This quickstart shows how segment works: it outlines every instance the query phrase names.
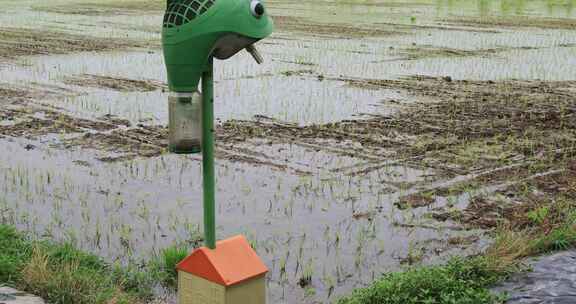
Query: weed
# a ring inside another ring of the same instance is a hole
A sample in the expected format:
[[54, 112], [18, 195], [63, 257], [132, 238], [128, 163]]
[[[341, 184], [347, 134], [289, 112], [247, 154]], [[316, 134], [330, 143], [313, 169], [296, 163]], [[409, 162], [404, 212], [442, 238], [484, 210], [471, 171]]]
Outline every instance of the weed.
[[178, 273], [177, 275], [176, 265], [185, 258], [189, 254], [189, 250], [186, 247], [178, 245], [174, 245], [163, 250], [159, 256], [158, 256], [151, 262], [149, 267], [154, 276], [161, 282], [170, 287], [176, 287], [177, 285]]
[[[522, 263], [523, 258], [552, 251], [568, 249], [576, 245], [576, 223], [574, 201], [564, 194], [553, 193], [555, 200], [543, 198], [535, 200], [531, 195], [532, 191], [515, 191], [526, 203], [512, 207], [501, 208], [501, 223], [494, 230], [494, 243], [479, 257], [473, 257], [466, 259], [457, 258], [450, 261], [447, 265], [412, 268], [405, 272], [387, 274], [368, 288], [356, 290], [351, 296], [339, 300], [338, 304], [373, 303], [503, 303], [504, 295], [497, 296], [490, 294], [488, 288], [499, 280], [525, 268]], [[468, 209], [483, 209], [494, 204], [485, 204], [485, 198], [475, 198]], [[531, 185], [524, 184], [514, 186], [524, 189], [529, 189]], [[548, 186], [549, 180], [541, 180], [536, 182]]]
[[537, 225], [541, 225], [546, 219], [548, 215], [550, 210], [549, 207], [544, 206], [546, 207], [541, 207], [532, 211], [528, 212], [527, 215], [528, 219], [530, 219], [533, 223]]
[[35, 241], [18, 232], [12, 227], [0, 224], [0, 281], [4, 283], [38, 295], [51, 303], [61, 304], [104, 303], [136, 303], [151, 296], [152, 281], [142, 279], [135, 283], [133, 277], [146, 278], [145, 273], [125, 270], [106, 263], [96, 256], [79, 251], [69, 244], [59, 245], [44, 241]]
[[310, 297], [315, 295], [316, 294], [316, 290], [312, 287], [307, 287], [305, 290], [305, 297]]
[[310, 260], [304, 268], [303, 273], [298, 282], [298, 285], [303, 288], [305, 288], [311, 285], [314, 272], [313, 267], [312, 260]]
[[576, 244], [576, 231], [574, 226], [565, 226], [553, 230], [548, 234], [536, 240], [535, 248], [537, 252], [544, 252], [560, 250], [564, 250], [568, 249]]
[[503, 296], [494, 295], [490, 293], [487, 287], [501, 279], [500, 274], [490, 270], [489, 265], [484, 258], [477, 258], [466, 260], [454, 257], [447, 265], [416, 268], [403, 272], [390, 273], [385, 275], [370, 287], [357, 290], [350, 296], [339, 300], [337, 304], [377, 303], [382, 304], [439, 303], [499, 303], [503, 302]]

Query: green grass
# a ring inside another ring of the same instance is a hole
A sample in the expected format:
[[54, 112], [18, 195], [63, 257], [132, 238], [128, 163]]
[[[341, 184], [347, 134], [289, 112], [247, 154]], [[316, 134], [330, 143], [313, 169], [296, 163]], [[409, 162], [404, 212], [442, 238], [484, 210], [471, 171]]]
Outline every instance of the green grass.
[[414, 268], [406, 271], [387, 274], [368, 288], [358, 289], [350, 296], [339, 300], [337, 304], [400, 304], [467, 303], [500, 303], [504, 300], [502, 296], [494, 295], [489, 292], [488, 287], [502, 278], [503, 274], [491, 270], [488, 261], [482, 258], [463, 259], [454, 258], [445, 265]]
[[85, 253], [68, 244], [58, 244], [47, 241], [32, 240], [26, 235], [17, 231], [12, 226], [0, 225], [0, 284], [8, 285], [37, 295], [54, 304], [74, 304], [113, 303], [118, 304], [141, 303], [151, 300], [153, 287], [161, 285], [170, 288], [175, 288], [177, 284], [177, 274], [175, 266], [188, 255], [189, 251], [186, 246], [172, 246], [165, 249], [157, 256], [144, 265], [137, 266], [131, 265], [127, 266], [113, 265], [105, 262], [97, 256]]
[[43, 298], [48, 302], [57, 304], [108, 303], [139, 303], [150, 298], [152, 288], [154, 284], [151, 276], [142, 271], [111, 265], [106, 263], [96, 256], [82, 252], [68, 244], [60, 245], [45, 241], [35, 241], [30, 239], [25, 235], [16, 231], [13, 227], [0, 225], [0, 283], [33, 293]]
[[492, 246], [481, 256], [466, 258], [454, 258], [445, 265], [410, 268], [406, 271], [386, 274], [369, 287], [355, 290], [352, 295], [338, 300], [337, 304], [430, 304], [457, 303], [462, 304], [471, 303], [503, 303], [506, 295], [494, 295], [489, 292], [489, 287], [513, 273], [523, 269], [521, 262], [523, 258], [533, 255], [568, 249], [576, 245], [576, 231], [574, 223], [568, 222], [566, 224], [556, 228], [549, 232], [539, 231], [528, 231], [516, 232], [505, 229], [499, 231]]
[[517, 231], [513, 225], [499, 227], [494, 233], [494, 243], [480, 256], [465, 258], [454, 258], [445, 265], [410, 268], [405, 271], [386, 274], [368, 287], [355, 290], [350, 296], [339, 299], [337, 304], [430, 304], [457, 303], [462, 304], [471, 303], [504, 303], [505, 295], [490, 294], [489, 287], [513, 273], [525, 269], [521, 261], [526, 257], [576, 247], [576, 203], [559, 197], [555, 201], [544, 202], [539, 206], [526, 210], [524, 214], [518, 214], [518, 221], [527, 218], [529, 225]]
[[19, 270], [25, 266], [26, 261], [30, 259], [32, 249], [31, 245], [24, 241], [22, 237], [12, 228], [5, 226], [0, 226], [0, 282], [9, 283], [13, 283], [19, 281], [21, 276]]
[[150, 271], [158, 281], [162, 282], [165, 286], [173, 288], [177, 287], [177, 277], [176, 265], [181, 261], [189, 254], [189, 250], [184, 246], [172, 246], [162, 250], [160, 255], [153, 259], [149, 266]]

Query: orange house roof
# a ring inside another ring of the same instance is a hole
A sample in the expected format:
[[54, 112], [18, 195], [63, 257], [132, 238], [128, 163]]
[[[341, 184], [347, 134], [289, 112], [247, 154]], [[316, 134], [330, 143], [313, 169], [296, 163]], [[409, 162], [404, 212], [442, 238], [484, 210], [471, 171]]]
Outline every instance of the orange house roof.
[[216, 249], [212, 250], [205, 247], [202, 247], [196, 250], [176, 266], [177, 270], [186, 272], [224, 286], [231, 286], [261, 275], [268, 272], [267, 268], [243, 236], [239, 235], [228, 239], [217, 242]]

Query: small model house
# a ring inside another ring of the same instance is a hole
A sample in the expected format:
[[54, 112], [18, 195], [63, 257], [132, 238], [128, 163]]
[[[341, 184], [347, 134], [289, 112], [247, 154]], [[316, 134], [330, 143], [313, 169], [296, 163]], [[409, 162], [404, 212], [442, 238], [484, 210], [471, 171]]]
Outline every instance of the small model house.
[[178, 304], [266, 304], [266, 288], [265, 275], [269, 271], [243, 236], [237, 236], [229, 239], [217, 242], [216, 249], [212, 250], [205, 247], [199, 248], [177, 265], [178, 275]]

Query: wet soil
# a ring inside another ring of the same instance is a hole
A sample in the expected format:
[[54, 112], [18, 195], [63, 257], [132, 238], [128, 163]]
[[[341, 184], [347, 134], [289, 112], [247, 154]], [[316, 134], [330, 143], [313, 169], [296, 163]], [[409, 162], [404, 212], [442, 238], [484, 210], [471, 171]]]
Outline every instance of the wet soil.
[[[464, 173], [475, 170], [495, 168], [517, 161], [525, 161], [527, 157], [544, 156], [553, 146], [555, 150], [573, 146], [576, 96], [573, 90], [576, 82], [506, 81], [469, 81], [415, 76], [400, 80], [376, 80], [336, 78], [350, 85], [373, 89], [404, 89], [427, 101], [406, 106], [399, 114], [391, 116], [374, 116], [367, 119], [344, 121], [320, 125], [295, 126], [253, 121], [231, 121], [223, 125], [226, 140], [241, 141], [249, 137], [260, 137], [284, 140], [291, 142], [318, 139], [332, 140], [337, 143], [351, 142], [358, 145], [358, 149], [351, 148], [349, 152], [377, 157], [386, 148], [395, 150], [400, 158], [419, 158], [430, 166], [441, 161], [448, 172]], [[479, 150], [484, 153], [474, 153], [471, 149]], [[517, 138], [517, 143], [506, 137]]]
[[21, 137], [29, 139], [35, 139], [50, 134], [71, 134], [84, 132], [103, 131], [110, 131], [125, 123], [119, 120], [101, 121], [76, 118], [47, 108], [33, 107], [27, 107], [26, 109], [18, 108], [0, 110], [0, 117], [3, 123], [0, 127], [0, 136]]
[[[395, 157], [423, 166], [433, 166], [449, 175], [472, 173], [476, 171], [494, 169], [535, 158], [557, 157], [573, 154], [575, 113], [574, 103], [576, 82], [508, 81], [470, 81], [416, 76], [398, 80], [348, 79], [340, 77], [336, 79], [349, 85], [373, 89], [411, 89], [411, 93], [428, 101], [407, 106], [395, 116], [373, 116], [366, 119], [350, 120], [333, 123], [301, 126], [264, 117], [250, 121], [227, 121], [218, 126], [216, 133], [219, 141], [224, 145], [244, 142], [255, 139], [264, 140], [269, 144], [289, 143], [377, 162], [384, 158], [390, 158], [392, 150]], [[166, 145], [165, 139], [166, 129], [160, 126], [140, 126], [136, 128], [108, 133], [111, 129], [97, 122], [92, 130], [97, 132], [69, 140], [65, 146], [104, 147], [108, 150], [143, 156], [159, 155]], [[20, 135], [28, 128], [44, 134], [54, 132], [58, 121], [67, 132], [77, 131], [92, 126], [88, 121], [75, 119], [63, 114], [46, 111], [48, 121], [55, 120], [49, 125], [36, 118], [4, 128], [3, 135]], [[146, 90], [159, 89], [163, 85], [142, 81], [85, 75], [65, 80], [77, 84], [83, 84], [111, 88], [117, 90]], [[28, 94], [15, 91], [5, 91], [8, 97]], [[489, 180], [495, 176], [484, 176]]]
[[397, 59], [389, 60], [390, 61], [394, 61], [417, 60], [431, 58], [440, 58], [463, 57], [494, 57], [501, 53], [508, 52], [514, 50], [532, 50], [538, 48], [532, 47], [506, 47], [498, 48], [478, 49], [468, 50], [429, 46], [420, 46], [418, 47], [412, 47], [399, 50], [398, 53], [401, 57]]
[[394, 204], [401, 210], [416, 208], [425, 207], [433, 204], [435, 201], [434, 197], [429, 194], [425, 195], [422, 193], [413, 194], [401, 197], [399, 201]]
[[90, 36], [70, 33], [46, 30], [18, 28], [2, 27], [0, 30], [0, 60], [14, 59], [23, 56], [59, 54], [64, 54], [76, 52], [106, 51], [124, 49], [130, 49], [146, 47], [145, 43], [128, 39], [99, 38]]
[[[515, 183], [487, 195], [483, 194], [472, 197], [466, 207], [462, 210], [455, 209], [451, 211], [432, 213], [432, 217], [440, 221], [452, 220], [460, 223], [469, 228], [494, 229], [498, 227], [508, 227], [515, 231], [521, 231], [535, 225], [534, 220], [529, 218], [530, 212], [541, 208], [547, 208], [547, 216], [551, 219], [555, 218], [554, 213], [564, 212], [557, 201], [563, 199], [573, 200], [576, 196], [576, 171], [569, 169], [552, 171], [546, 174], [539, 174]], [[564, 224], [550, 222], [546, 229], [551, 230], [559, 225]], [[563, 166], [558, 163], [559, 167], [569, 167], [571, 162], [565, 162]], [[548, 225], [545, 223], [537, 223], [541, 225]]]
[[418, 30], [437, 30], [451, 32], [449, 31], [458, 32], [481, 33], [486, 33], [497, 34], [503, 32], [499, 29], [495, 28], [479, 28], [469, 27], [465, 25], [461, 26], [456, 26], [448, 24], [443, 25], [442, 23], [438, 22], [423, 24], [402, 24], [387, 22], [377, 22], [378, 25], [383, 26], [391, 26], [400, 31], [405, 32], [412, 32]]
[[376, 37], [396, 35], [400, 35], [405, 34], [405, 32], [399, 31], [390, 26], [383, 26], [377, 27], [373, 25], [367, 27], [365, 26], [346, 23], [322, 23], [314, 22], [306, 18], [289, 16], [274, 16], [274, 21], [279, 30], [294, 33], [305, 33], [312, 36], [336, 37], [344, 39], [371, 37]]
[[83, 74], [74, 76], [66, 77], [63, 82], [67, 84], [90, 87], [109, 89], [122, 92], [145, 92], [158, 90], [162, 89], [163, 90], [167, 88], [167, 84], [154, 80], [137, 80], [120, 77], [114, 77], [99, 75]]
[[[284, 32], [309, 34], [314, 37], [338, 37], [347, 39], [356, 38], [398, 35], [406, 33], [395, 29], [395, 26], [383, 24], [377, 26], [371, 25], [357, 25], [343, 22], [337, 23], [315, 22], [306, 17], [280, 16], [275, 15], [273, 18], [278, 29]], [[50, 6], [37, 5], [33, 7], [35, 10], [52, 13], [76, 15], [95, 16], [136, 15], [145, 13], [162, 12], [165, 8], [165, 4], [160, 2], [143, 0], [144, 1], [129, 1], [113, 2], [109, 1], [99, 2], [91, 2], [67, 3], [62, 5]]]
[[488, 16], [484, 17], [475, 17], [459, 18], [441, 19], [439, 22], [446, 25], [463, 25], [478, 28], [526, 28], [549, 29], [562, 29], [571, 30], [576, 28], [576, 20], [569, 18], [547, 18], [537, 17], [515, 16]]
[[95, 2], [88, 1], [72, 2], [64, 4], [47, 6], [45, 5], [39, 5], [33, 6], [34, 9], [39, 11], [63, 14], [94, 16], [127, 15], [136, 15], [148, 12], [155, 12], [164, 10], [166, 5], [165, 2], [159, 1], [140, 0], [138, 1], [103, 1]]
[[19, 86], [8, 86], [4, 88], [0, 88], [0, 100], [2, 103], [2, 108], [0, 108], [0, 136], [5, 137], [7, 136], [16, 138], [20, 137], [30, 139], [38, 139], [50, 134], [74, 134], [86, 132], [103, 132], [112, 130], [121, 126], [130, 126], [130, 121], [109, 116], [104, 116], [98, 119], [87, 119], [75, 117], [53, 106], [38, 104], [37, 101], [64, 98], [67, 96], [78, 94], [67, 88], [55, 86], [50, 86], [38, 84], [32, 84], [25, 87]]

